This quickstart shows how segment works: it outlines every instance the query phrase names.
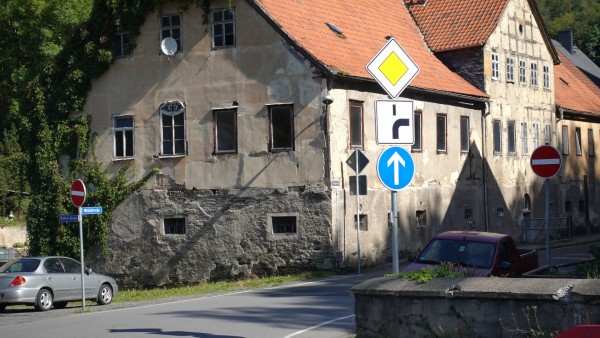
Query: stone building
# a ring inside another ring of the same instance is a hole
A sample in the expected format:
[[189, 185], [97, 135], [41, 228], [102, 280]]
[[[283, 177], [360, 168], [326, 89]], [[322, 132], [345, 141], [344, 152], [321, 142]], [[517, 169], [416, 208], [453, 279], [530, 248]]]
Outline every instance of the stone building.
[[[98, 135], [95, 154], [109, 171], [116, 172], [125, 164], [133, 164], [137, 178], [158, 167], [157, 178], [135, 193], [114, 211], [105, 268], [125, 285], [158, 285], [192, 283], [204, 280], [290, 272], [310, 268], [355, 267], [359, 245], [362, 264], [379, 264], [391, 257], [390, 192], [378, 179], [376, 161], [387, 145], [377, 143], [375, 103], [389, 98], [365, 67], [390, 38], [395, 38], [421, 70], [398, 99], [412, 102], [414, 145], [401, 145], [412, 154], [416, 173], [410, 185], [398, 192], [399, 251], [417, 251], [437, 232], [453, 229], [489, 230], [519, 235], [521, 219], [536, 211], [540, 185], [530, 170], [528, 155], [537, 145], [553, 141], [555, 117], [554, 65], [560, 61], [544, 30], [532, 0], [491, 1], [492, 5], [466, 11], [444, 1], [357, 1], [215, 0], [208, 12], [193, 6], [181, 11], [176, 4], [167, 4], [158, 12], [149, 13], [137, 37], [121, 31], [115, 38], [120, 57], [93, 85], [81, 114], [91, 115], [91, 130]], [[456, 16], [456, 20], [485, 16], [485, 23], [454, 33], [454, 45], [437, 47], [430, 32], [451, 30], [453, 24], [430, 28], [429, 16]], [[353, 171], [346, 162], [358, 148], [370, 161], [361, 174], [366, 177], [366, 195], [356, 196], [350, 193]], [[470, 44], [463, 44], [457, 37], [476, 35]], [[512, 80], [507, 79], [508, 60], [513, 59]]]

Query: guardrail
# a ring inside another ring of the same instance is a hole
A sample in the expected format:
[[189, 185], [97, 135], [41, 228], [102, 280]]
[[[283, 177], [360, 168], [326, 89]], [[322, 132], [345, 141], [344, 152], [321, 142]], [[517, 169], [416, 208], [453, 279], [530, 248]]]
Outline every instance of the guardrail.
[[[546, 238], [546, 218], [526, 218], [522, 220], [521, 227], [521, 241], [527, 243], [545, 242]], [[571, 239], [573, 232], [573, 223], [571, 217], [558, 217], [556, 218], [550, 218], [550, 241], [553, 241], [567, 239]]]

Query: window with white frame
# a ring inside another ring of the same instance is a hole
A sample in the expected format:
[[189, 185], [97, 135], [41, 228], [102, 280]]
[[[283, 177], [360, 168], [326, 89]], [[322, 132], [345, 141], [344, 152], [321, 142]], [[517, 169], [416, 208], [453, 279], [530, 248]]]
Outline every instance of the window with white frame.
[[169, 156], [178, 155], [185, 155], [186, 153], [185, 113], [185, 106], [180, 101], [171, 101], [162, 104], [159, 109], [161, 124], [162, 138], [161, 155]]
[[547, 124], [549, 123], [545, 124], [544, 136], [544, 140], [545, 144], [549, 145], [552, 144], [552, 128], [551, 124]]
[[172, 38], [176, 41], [177, 45], [177, 52], [182, 52], [182, 44], [181, 40], [182, 34], [182, 29], [181, 14], [174, 14], [170, 15], [165, 15], [161, 17], [160, 37], [160, 41], [168, 37]]
[[539, 123], [535, 122], [533, 122], [532, 125], [532, 136], [534, 150], [540, 146], [540, 134]]
[[582, 155], [581, 138], [581, 128], [577, 127], [575, 129], [575, 138], [576, 154], [577, 156], [581, 156]]
[[237, 113], [235, 109], [225, 109], [221, 110], [213, 110], [214, 132], [214, 141], [215, 149], [214, 151], [216, 154], [237, 153]]
[[492, 75], [492, 79], [495, 80], [499, 80], [500, 76], [500, 71], [499, 54], [492, 51], [491, 56]]
[[506, 81], [509, 82], [514, 82], [514, 59], [512, 56], [508, 56], [506, 59]]
[[130, 36], [129, 32], [119, 32], [113, 36], [112, 44], [112, 48], [115, 58], [125, 58], [132, 57], [132, 45]]
[[509, 120], [507, 126], [507, 142], [508, 154], [512, 154], [516, 153], [516, 133], [515, 128], [516, 128], [514, 120]]
[[447, 122], [447, 116], [444, 114], [437, 114], [436, 125], [437, 132], [436, 135], [437, 153], [447, 153], [446, 127], [447, 128], [446, 120]]
[[526, 75], [526, 61], [524, 60], [520, 60], [519, 63], [519, 83], [522, 84], [527, 84]]
[[568, 126], [562, 126], [562, 151], [563, 155], [568, 155], [569, 153], [568, 131]]
[[493, 119], [493, 149], [495, 154], [500, 154], [502, 150], [501, 143], [501, 120], [497, 119]]
[[231, 8], [226, 8], [222, 9], [216, 9], [212, 11], [211, 19], [212, 19], [211, 25], [212, 29], [212, 45], [213, 49], [218, 49], [230, 47], [235, 47], [236, 40], [235, 23], [235, 11]]
[[594, 138], [594, 134], [593, 129], [588, 129], [588, 153], [589, 157], [594, 157], [595, 155]]
[[113, 120], [114, 148], [114, 157], [118, 159], [130, 158], [134, 157], [134, 116], [115, 116]]
[[294, 118], [292, 105], [277, 105], [268, 107], [268, 114], [270, 131], [269, 146], [269, 151], [273, 152], [282, 151], [294, 150], [294, 143], [295, 139], [294, 132]]
[[528, 144], [528, 137], [527, 122], [521, 122], [520, 130], [521, 134], [521, 154], [524, 155], [529, 153]]
[[545, 65], [543, 67], [543, 85], [544, 89], [550, 89], [550, 73], [549, 66]]
[[412, 146], [411, 147], [412, 152], [418, 152], [422, 151], [422, 113], [420, 110], [414, 112], [414, 122], [413, 120], [414, 128], [414, 142]]
[[538, 85], [538, 66], [537, 62], [531, 62], [530, 67], [530, 85], [534, 87], [537, 87]]

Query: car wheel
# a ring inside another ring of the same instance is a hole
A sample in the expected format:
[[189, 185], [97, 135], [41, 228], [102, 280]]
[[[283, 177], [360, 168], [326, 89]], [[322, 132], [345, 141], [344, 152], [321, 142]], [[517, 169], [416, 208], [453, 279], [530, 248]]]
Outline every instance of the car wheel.
[[55, 302], [53, 307], [55, 308], [53, 309], [63, 309], [67, 306], [68, 302]]
[[50, 310], [53, 306], [53, 296], [50, 290], [48, 289], [40, 289], [36, 297], [35, 305], [34, 305], [36, 310], [41, 311], [46, 311]]
[[112, 288], [107, 284], [103, 284], [98, 291], [97, 302], [98, 305], [106, 305], [111, 303], [112, 301], [113, 295]]

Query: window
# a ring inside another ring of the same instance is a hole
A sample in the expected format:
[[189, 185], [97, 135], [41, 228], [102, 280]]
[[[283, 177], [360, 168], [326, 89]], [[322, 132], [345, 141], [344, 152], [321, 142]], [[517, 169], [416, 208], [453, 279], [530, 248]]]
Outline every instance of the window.
[[166, 218], [163, 220], [164, 226], [164, 233], [168, 235], [169, 234], [185, 234], [186, 232], [186, 225], [185, 218]]
[[533, 145], [534, 149], [538, 148], [540, 145], [540, 136], [539, 123], [535, 122], [533, 122], [532, 125], [532, 133]]
[[528, 148], [528, 137], [527, 122], [521, 122], [521, 149], [522, 156], [529, 153]]
[[506, 58], [506, 81], [511, 83], [514, 82], [514, 58], [509, 56], [509, 57]]
[[530, 67], [530, 85], [534, 87], [537, 87], [538, 85], [538, 67], [537, 62], [531, 62]]
[[500, 76], [500, 72], [499, 55], [498, 53], [492, 52], [491, 55], [492, 76], [492, 80], [499, 80]]
[[507, 141], [508, 153], [513, 155], [516, 151], [516, 140], [515, 125], [515, 121], [508, 121], [508, 126], [507, 124], [508, 132], [508, 137]]
[[594, 142], [593, 129], [588, 129], [588, 153], [589, 157], [594, 157], [595, 153]]
[[114, 158], [130, 158], [134, 156], [134, 116], [119, 116], [113, 118], [114, 146]]
[[493, 141], [494, 153], [498, 154], [502, 152], [501, 143], [501, 121], [496, 119], [493, 122]]
[[363, 145], [363, 107], [362, 102], [354, 101], [349, 101], [350, 111], [350, 143], [352, 147], [357, 147], [361, 148]]
[[502, 207], [497, 207], [496, 212], [498, 218], [502, 218], [505, 217], [504, 208]]
[[579, 200], [578, 205], [578, 210], [580, 213], [584, 213], [585, 211], [585, 201], [583, 200]]
[[271, 216], [272, 229], [274, 234], [295, 234], [297, 231], [297, 216]]
[[571, 201], [565, 201], [565, 213], [568, 215], [570, 215], [572, 211], [572, 206]]
[[568, 128], [567, 126], [563, 126], [562, 129], [562, 151], [563, 155], [568, 155], [569, 153], [568, 133]]
[[177, 52], [182, 52], [182, 47], [181, 38], [182, 34], [181, 15], [179, 14], [172, 15], [166, 15], [161, 17], [160, 37], [160, 41], [168, 37], [172, 38], [176, 41], [177, 45]]
[[227, 109], [225, 110], [216, 110], [213, 112], [214, 120], [214, 136], [215, 152], [216, 154], [227, 153], [237, 153], [237, 115], [235, 109]]
[[526, 84], [526, 63], [524, 60], [520, 60], [519, 63], [519, 83], [522, 84]]
[[581, 128], [577, 127], [576, 129], [575, 127], [575, 138], [576, 154], [577, 156], [581, 156], [582, 155], [581, 140]]
[[471, 207], [466, 207], [464, 210], [464, 219], [468, 221], [472, 221], [473, 219], [473, 208]]
[[543, 66], [543, 83], [544, 89], [550, 89], [550, 75], [549, 66], [545, 66], [547, 65]]
[[270, 106], [268, 111], [270, 130], [270, 151], [281, 151], [294, 150], [294, 119], [292, 106], [288, 105], [281, 106]]
[[226, 9], [217, 9], [212, 11], [212, 33], [213, 49], [217, 49], [231, 47], [235, 47], [235, 15], [233, 9], [228, 8]]
[[416, 213], [416, 218], [417, 222], [416, 222], [418, 226], [424, 226], [428, 223], [427, 222], [426, 210], [417, 210]]
[[469, 117], [463, 116], [461, 116], [460, 121], [460, 136], [461, 152], [465, 153], [469, 151]]
[[437, 143], [437, 152], [440, 153], [444, 153], [447, 151], [446, 142], [446, 115], [442, 114], [437, 114], [436, 125], [437, 133], [436, 141], [437, 139], [436, 145]]
[[552, 140], [552, 128], [551, 124], [545, 124], [544, 138], [545, 144], [550, 145]]
[[116, 58], [126, 58], [132, 56], [132, 46], [129, 32], [116, 33], [113, 37], [112, 46], [113, 53]]
[[162, 104], [159, 109], [161, 118], [162, 140], [162, 146], [161, 155], [186, 155], [185, 115], [185, 107], [180, 101], [171, 101]]
[[415, 111], [414, 114], [414, 122], [413, 120], [414, 128], [414, 142], [412, 146], [411, 145], [411, 150], [414, 152], [418, 152], [422, 151], [422, 112], [420, 111]]
[[[359, 227], [360, 231], [368, 231], [368, 216], [365, 214], [360, 214], [359, 217]], [[354, 223], [356, 226], [356, 222], [357, 216], [355, 213], [354, 218]]]

